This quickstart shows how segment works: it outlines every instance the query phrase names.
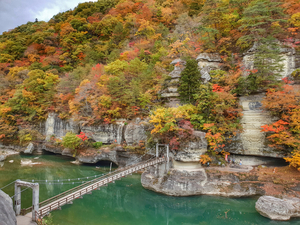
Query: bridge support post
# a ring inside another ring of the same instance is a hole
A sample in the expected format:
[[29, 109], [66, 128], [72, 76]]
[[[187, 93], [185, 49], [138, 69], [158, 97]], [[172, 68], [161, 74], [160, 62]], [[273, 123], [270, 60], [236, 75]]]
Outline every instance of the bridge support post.
[[[21, 209], [21, 186], [18, 186], [16, 182], [15, 183], [14, 203], [15, 213], [17, 216], [20, 215]], [[19, 181], [21, 180], [16, 180]]]
[[16, 215], [20, 215], [21, 209], [21, 187], [23, 186], [31, 188], [33, 190], [32, 197], [32, 221], [36, 221], [38, 218], [36, 211], [38, 214], [39, 208], [39, 184], [37, 183], [32, 183], [19, 180], [16, 180], [15, 185], [15, 194], [14, 198], [15, 210]]
[[35, 221], [38, 219], [37, 215], [35, 214], [39, 212], [39, 184], [38, 184], [32, 187], [33, 192], [32, 195], [32, 197], [33, 210], [32, 213], [32, 220]]

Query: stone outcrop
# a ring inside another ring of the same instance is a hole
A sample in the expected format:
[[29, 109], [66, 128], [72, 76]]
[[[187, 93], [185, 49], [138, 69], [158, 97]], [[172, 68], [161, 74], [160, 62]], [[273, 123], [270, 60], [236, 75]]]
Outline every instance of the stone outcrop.
[[146, 135], [146, 131], [149, 126], [148, 122], [139, 118], [137, 118], [131, 121], [121, 120], [117, 120], [115, 124], [103, 124], [96, 126], [80, 126], [71, 119], [69, 120], [62, 120], [55, 114], [49, 114], [44, 127], [42, 124], [39, 131], [46, 136], [46, 140], [49, 140], [51, 136], [61, 139], [67, 132], [79, 133], [80, 131], [84, 132], [87, 136], [97, 142], [101, 142], [104, 144], [110, 144], [115, 143], [120, 144], [124, 142], [130, 145], [137, 143], [140, 141], [145, 141], [147, 137]]
[[25, 154], [32, 154], [34, 150], [35, 149], [33, 144], [30, 142], [24, 151]]
[[225, 150], [231, 153], [245, 155], [259, 156], [270, 157], [282, 158], [286, 155], [284, 151], [278, 151], [268, 146], [268, 141], [264, 132], [261, 132], [261, 126], [274, 122], [274, 118], [265, 110], [262, 107], [262, 100], [265, 94], [255, 94], [257, 95], [244, 96], [240, 97], [240, 105], [243, 107], [241, 123], [243, 130], [243, 132], [232, 138], [231, 141], [226, 144]]
[[[174, 65], [174, 70], [169, 74], [170, 78], [171, 79], [166, 82], [166, 86], [165, 88], [161, 93], [161, 97], [167, 100], [166, 102], [166, 106], [171, 107], [177, 107], [180, 105], [179, 96], [178, 90], [179, 80], [181, 76], [181, 72], [184, 70], [186, 63], [184, 60], [178, 59], [176, 59], [171, 62], [171, 65]], [[208, 82], [211, 78], [209, 74], [211, 70], [219, 69], [221, 64], [222, 64], [222, 60], [218, 53], [201, 53], [196, 59], [198, 62], [199, 71], [201, 74], [201, 79], [202, 77], [204, 83]]]
[[222, 62], [222, 60], [219, 54], [217, 53], [200, 53], [196, 59], [198, 62], [198, 66], [200, 70], [201, 76], [201, 77], [204, 81], [204, 83], [207, 83], [211, 78], [209, 74], [211, 70], [220, 69], [220, 66]]
[[41, 123], [39, 132], [46, 136], [46, 140], [50, 140], [51, 136], [56, 136], [54, 137], [62, 139], [61, 138], [66, 135], [67, 132], [79, 133], [79, 124], [75, 122], [71, 119], [67, 120], [63, 120], [59, 118], [57, 114], [53, 113], [49, 113], [48, 117], [45, 123]]
[[[297, 61], [298, 57], [294, 48], [291, 48], [287, 46], [282, 45], [280, 49], [282, 60], [283, 70], [281, 73], [281, 78], [283, 78], [291, 75], [291, 74], [297, 67]], [[252, 48], [249, 49], [245, 54], [243, 58], [243, 65], [244, 75], [248, 75], [250, 73], [247, 71], [254, 69], [254, 61], [255, 53], [257, 49], [257, 43], [255, 43]]]
[[200, 158], [200, 155], [204, 154], [207, 150], [207, 141], [205, 138], [206, 133], [204, 132], [198, 131], [194, 131], [194, 135], [196, 139], [195, 141], [191, 142], [189, 142], [185, 148], [181, 151], [176, 152], [176, 155], [174, 152], [174, 158], [176, 161], [187, 162], [199, 162]]
[[179, 81], [180, 76], [181, 78], [181, 73], [184, 69], [186, 64], [186, 62], [180, 59], [176, 59], [171, 62], [171, 65], [174, 65], [174, 70], [168, 75], [172, 78], [166, 83], [167, 86], [165, 90], [161, 93], [161, 97], [167, 100], [166, 106], [171, 107], [178, 107], [180, 104], [178, 89]]
[[156, 170], [156, 168], [151, 168], [142, 174], [141, 181], [144, 188], [160, 193], [167, 195], [175, 196], [179, 196], [206, 195], [216, 195], [221, 196], [232, 197], [253, 196], [262, 193], [258, 186], [252, 183], [251, 184], [245, 183], [241, 183], [238, 177], [232, 174], [227, 174], [209, 173], [203, 168], [188, 170], [184, 170], [172, 169], [167, 173], [161, 176]]
[[88, 150], [83, 153], [79, 153], [74, 157], [73, 150], [66, 148], [62, 149], [56, 146], [53, 146], [49, 144], [47, 144], [43, 146], [44, 150], [58, 154], [59, 154], [75, 158], [80, 163], [84, 163], [93, 164], [97, 163], [101, 161], [110, 161], [121, 167], [140, 162], [149, 159], [150, 155], [142, 155], [127, 151], [125, 149], [118, 145], [114, 146], [105, 147], [98, 150], [92, 149]]
[[290, 220], [291, 217], [300, 217], [300, 199], [298, 198], [286, 198], [282, 199], [276, 198], [272, 196], [261, 196], [256, 203], [255, 207], [258, 212], [263, 216], [267, 217], [273, 220]]
[[21, 150], [21, 147], [20, 146], [10, 145], [4, 145], [0, 143], [0, 162], [5, 160], [8, 156], [13, 155], [19, 154]]
[[127, 145], [137, 144], [141, 141], [146, 141], [147, 138], [146, 131], [148, 129], [149, 125], [150, 124], [146, 121], [141, 120], [140, 118], [133, 119], [135, 120], [130, 121], [130, 123], [125, 126], [124, 131], [124, 139]]
[[0, 155], [0, 162], [4, 161], [6, 159], [6, 155]]
[[97, 126], [83, 126], [81, 129], [81, 131], [85, 133], [87, 137], [91, 138], [92, 139], [97, 142], [101, 142], [104, 144], [116, 143], [120, 144], [122, 141], [122, 136], [124, 124], [122, 123], [118, 124], [104, 124]]
[[12, 200], [11, 199], [7, 194], [0, 190], [0, 225], [17, 225], [17, 221], [16, 218], [15, 213], [12, 206], [13, 204]]

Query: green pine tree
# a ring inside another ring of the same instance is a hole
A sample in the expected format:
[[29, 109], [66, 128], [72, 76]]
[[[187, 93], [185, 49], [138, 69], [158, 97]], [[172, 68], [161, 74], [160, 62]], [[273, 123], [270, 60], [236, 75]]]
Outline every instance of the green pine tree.
[[255, 70], [250, 72], [250, 74], [246, 77], [241, 77], [239, 80], [239, 86], [235, 93], [242, 94], [249, 94], [254, 93], [258, 91], [264, 91], [271, 87], [274, 87], [280, 85], [280, 80], [281, 72], [283, 71], [282, 56], [280, 52], [280, 47], [277, 40], [273, 37], [269, 36], [270, 37], [263, 38], [257, 43], [257, 47], [255, 51], [254, 57], [253, 66]]
[[264, 38], [260, 41], [255, 54], [254, 62], [254, 66], [258, 71], [254, 74], [257, 76], [256, 81], [257, 85], [258, 83], [258, 88], [267, 88], [271, 86], [274, 86], [280, 79], [281, 74], [280, 74], [283, 70], [282, 57], [280, 53], [280, 47], [276, 39], [272, 37], [268, 36], [270, 37]]
[[282, 2], [275, 0], [274, 1], [270, 0], [255, 0], [249, 4], [249, 6], [245, 8], [242, 19], [239, 21], [241, 24], [240, 29], [244, 31], [245, 35], [238, 40], [238, 44], [243, 48], [247, 48], [252, 45], [255, 41], [259, 41], [264, 38], [267, 38], [270, 34], [273, 35], [282, 31], [281, 25], [287, 22], [285, 19], [285, 15], [283, 11]]
[[195, 103], [195, 99], [193, 95], [198, 93], [197, 92], [199, 91], [199, 87], [201, 82], [201, 75], [199, 70], [198, 67], [197, 61], [194, 59], [188, 59], [186, 63], [186, 68], [182, 71], [181, 76], [179, 83], [180, 85], [178, 89], [178, 93], [180, 94], [180, 99], [182, 103]]

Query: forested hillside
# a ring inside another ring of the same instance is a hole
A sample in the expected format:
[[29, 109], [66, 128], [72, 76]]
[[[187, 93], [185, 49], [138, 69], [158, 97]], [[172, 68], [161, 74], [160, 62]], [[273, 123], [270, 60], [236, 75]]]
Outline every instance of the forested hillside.
[[[22, 143], [39, 138], [39, 134], [33, 131], [33, 127], [46, 118], [49, 112], [56, 112], [61, 119], [72, 118], [85, 124], [113, 123], [118, 118], [132, 119], [136, 117], [150, 117], [150, 121], [153, 125], [152, 137], [169, 144], [175, 150], [180, 148], [180, 143], [188, 139], [194, 129], [207, 131], [206, 137], [211, 150], [221, 149], [226, 143], [226, 139], [241, 131], [240, 120], [241, 110], [237, 100], [238, 96], [262, 92], [266, 92], [264, 104], [279, 120], [262, 128], [264, 132], [268, 132], [270, 142], [278, 149], [288, 147], [294, 156], [288, 159], [294, 167], [300, 166], [300, 113], [299, 96], [294, 84], [300, 77], [300, 68], [290, 76], [281, 80], [278, 73], [282, 70], [280, 48], [288, 47], [300, 51], [300, 2], [296, 0], [176, 0], [162, 1], [98, 0], [98, 2], [88, 2], [80, 4], [73, 10], [57, 14], [48, 22], [29, 22], [0, 35], [0, 141], [6, 143]], [[187, 62], [178, 85], [181, 101], [184, 105], [177, 108], [166, 108], [161, 97], [161, 92], [169, 79], [168, 74], [174, 69], [170, 64], [175, 58], [181, 58]], [[223, 61], [222, 70], [210, 71], [211, 80], [205, 83], [201, 78], [194, 79], [199, 73], [195, 59], [199, 53], [218, 53]], [[242, 55], [256, 45], [254, 68], [243, 73]]]

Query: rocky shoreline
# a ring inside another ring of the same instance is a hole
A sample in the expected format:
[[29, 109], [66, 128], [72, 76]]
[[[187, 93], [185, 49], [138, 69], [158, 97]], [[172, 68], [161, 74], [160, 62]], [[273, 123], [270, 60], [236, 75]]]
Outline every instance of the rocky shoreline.
[[20, 153], [20, 149], [14, 146], [5, 146], [0, 144], [0, 162], [4, 161], [7, 157], [11, 155], [15, 155]]
[[[260, 214], [273, 220], [288, 220], [292, 217], [300, 217], [300, 176], [299, 172], [287, 167], [271, 168], [255, 167], [250, 171], [245, 167], [239, 171], [232, 171], [228, 168], [217, 167], [215, 168], [195, 168], [193, 169], [173, 168], [168, 171], [162, 166], [148, 168], [141, 176], [141, 182], [143, 187], [149, 190], [166, 195], [175, 196], [210, 195], [229, 197], [244, 197], [261, 196], [257, 204], [256, 209]], [[263, 199], [267, 196], [272, 196], [272, 202]]]

